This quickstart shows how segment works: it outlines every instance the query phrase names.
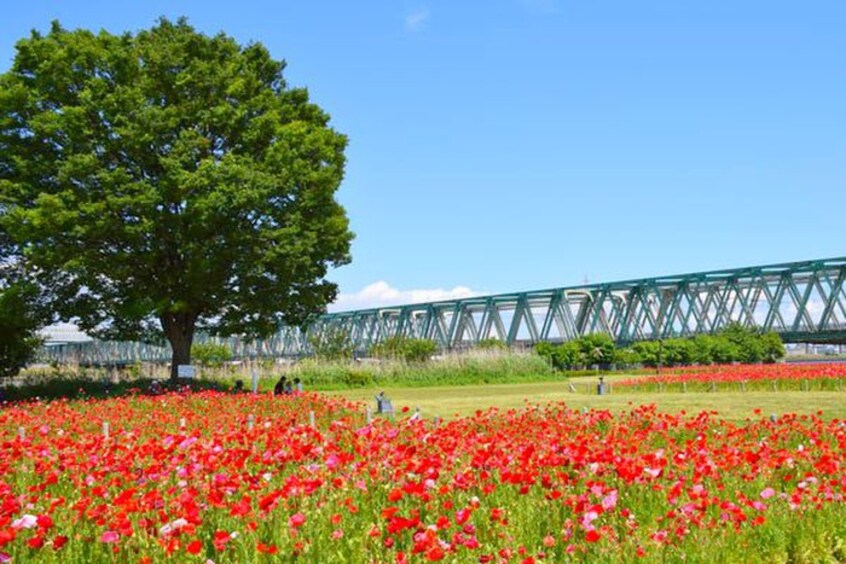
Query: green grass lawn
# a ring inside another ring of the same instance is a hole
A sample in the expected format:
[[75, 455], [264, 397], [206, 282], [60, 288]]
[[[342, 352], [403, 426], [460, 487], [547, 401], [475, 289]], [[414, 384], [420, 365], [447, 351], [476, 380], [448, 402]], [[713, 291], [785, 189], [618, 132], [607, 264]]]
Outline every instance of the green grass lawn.
[[[773, 392], [769, 391], [698, 393], [636, 393], [614, 391], [611, 395], [600, 396], [586, 392], [595, 390], [595, 378], [579, 378], [564, 382], [554, 382], [415, 388], [392, 388], [385, 391], [393, 401], [396, 410], [419, 407], [424, 417], [450, 417], [471, 414], [477, 410], [492, 407], [503, 409], [520, 408], [530, 404], [550, 402], [564, 402], [569, 406], [579, 409], [584, 407], [609, 410], [615, 412], [626, 411], [637, 405], [654, 404], [662, 411], [676, 413], [683, 411], [694, 414], [704, 410], [714, 410], [725, 419], [741, 421], [747, 418], [755, 418], [754, 409], [761, 408], [763, 416], [793, 412], [810, 414], [822, 410], [825, 418], [846, 418], [846, 392], [792, 391]], [[334, 394], [375, 405], [373, 397], [379, 390], [369, 388], [326, 393]], [[567, 383], [572, 383], [578, 392], [573, 393]]]

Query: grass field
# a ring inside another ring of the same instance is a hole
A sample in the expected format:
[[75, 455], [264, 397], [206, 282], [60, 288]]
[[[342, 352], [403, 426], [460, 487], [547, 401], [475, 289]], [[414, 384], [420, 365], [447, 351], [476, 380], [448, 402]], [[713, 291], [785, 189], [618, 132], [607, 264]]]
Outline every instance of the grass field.
[[[714, 410], [725, 419], [741, 421], [747, 418], [759, 418], [753, 411], [760, 408], [762, 415], [791, 413], [810, 414], [821, 410], [826, 418], [846, 418], [846, 392], [756, 391], [752, 392], [682, 393], [635, 393], [628, 391], [599, 396], [587, 391], [595, 391], [596, 378], [575, 378], [565, 382], [551, 382], [418, 388], [391, 388], [386, 394], [392, 399], [396, 410], [419, 407], [423, 417], [466, 415], [492, 407], [506, 410], [536, 403], [563, 402], [574, 408], [608, 409], [613, 412], [627, 411], [636, 405], [655, 404], [662, 411], [695, 413], [705, 410]], [[373, 388], [327, 392], [327, 393], [375, 405], [373, 397], [380, 390]], [[568, 383], [574, 386], [576, 393], [571, 392]]]

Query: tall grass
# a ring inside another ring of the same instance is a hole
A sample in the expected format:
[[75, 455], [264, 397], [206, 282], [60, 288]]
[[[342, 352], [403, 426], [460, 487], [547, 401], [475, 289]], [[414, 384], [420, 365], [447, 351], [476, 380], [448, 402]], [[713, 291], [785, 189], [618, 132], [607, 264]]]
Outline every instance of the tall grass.
[[425, 362], [411, 363], [400, 360], [324, 361], [313, 359], [302, 360], [286, 370], [285, 376], [289, 378], [300, 378], [306, 388], [321, 390], [367, 387], [461, 385], [542, 381], [562, 379], [561, 374], [554, 371], [546, 360], [534, 354], [492, 350], [482, 350], [463, 353], [448, 354]]
[[[228, 389], [233, 387], [236, 380], [242, 380], [245, 388], [250, 390], [253, 371], [259, 376], [259, 391], [270, 391], [280, 377], [299, 378], [307, 390], [339, 390], [366, 387], [417, 387], [447, 385], [463, 385], [561, 380], [566, 377], [552, 369], [546, 360], [536, 354], [503, 350], [479, 350], [468, 352], [447, 354], [424, 362], [408, 362], [401, 360], [373, 359], [332, 361], [309, 358], [293, 363], [283, 363], [270, 360], [250, 361], [216, 367], [198, 367], [196, 380], [180, 382], [196, 389]], [[135, 390], [145, 393], [154, 379], [169, 383], [169, 366], [145, 364], [118, 370], [75, 366], [39, 367], [23, 371], [19, 377], [2, 383], [6, 399], [100, 397], [120, 395]]]

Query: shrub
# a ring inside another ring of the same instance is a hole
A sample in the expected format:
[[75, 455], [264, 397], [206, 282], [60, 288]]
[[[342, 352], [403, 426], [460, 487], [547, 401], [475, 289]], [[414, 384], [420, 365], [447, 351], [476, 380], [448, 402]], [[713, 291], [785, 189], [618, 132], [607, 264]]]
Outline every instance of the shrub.
[[217, 368], [223, 365], [223, 363], [232, 359], [232, 353], [230, 347], [224, 344], [218, 344], [210, 342], [204, 343], [196, 343], [192, 345], [191, 350], [192, 359], [197, 364], [204, 367]]
[[691, 339], [693, 350], [692, 363], [702, 365], [708, 365], [714, 363], [716, 351], [719, 346], [719, 338], [709, 335], [697, 335]]
[[489, 338], [481, 340], [476, 344], [476, 348], [484, 350], [504, 350], [508, 348], [507, 344], [501, 340], [497, 338]]
[[548, 342], [541, 342], [534, 346], [535, 353], [544, 358], [551, 366], [557, 370], [565, 370], [578, 364], [581, 365], [580, 360], [583, 356], [579, 347], [573, 340], [559, 345], [554, 345]]
[[658, 365], [661, 346], [658, 341], [641, 341], [634, 343], [631, 347], [636, 356], [638, 362], [646, 366], [654, 367]]
[[580, 350], [587, 365], [606, 365], [610, 364], [614, 361], [615, 351], [615, 343], [612, 337], [603, 333], [597, 333], [584, 336], [573, 342], [577, 343]]
[[559, 346], [557, 350], [558, 363], [562, 368], [568, 368], [585, 366], [587, 362], [586, 356], [583, 348], [578, 340], [566, 342]]
[[535, 353], [557, 368], [555, 361], [555, 356], [557, 347], [548, 341], [541, 341], [534, 345], [533, 350]]
[[424, 362], [428, 360], [434, 355], [437, 350], [437, 346], [434, 341], [425, 339], [406, 339], [403, 353], [404, 359], [408, 362]]
[[353, 357], [354, 345], [347, 332], [341, 329], [333, 328], [329, 328], [320, 333], [309, 336], [308, 340], [315, 357], [326, 360], [332, 360], [349, 359]]
[[437, 345], [433, 340], [398, 337], [393, 337], [371, 347], [370, 351], [370, 355], [378, 358], [399, 359], [408, 362], [426, 362], [437, 350]]
[[786, 352], [785, 348], [780, 336], [776, 333], [771, 331], [763, 334], [760, 338], [762, 343], [764, 356], [764, 362], [771, 363], [775, 362], [785, 356]]
[[691, 339], [670, 339], [663, 342], [661, 354], [663, 364], [669, 366], [691, 364], [695, 355], [695, 346]]
[[595, 364], [609, 364], [614, 362], [615, 354], [614, 344], [610, 337], [594, 334], [557, 345], [545, 342], [538, 343], [534, 349], [536, 353], [545, 358], [555, 369], [564, 370]]
[[368, 352], [369, 356], [384, 359], [398, 359], [402, 358], [402, 351], [404, 343], [404, 339], [400, 337], [392, 337], [371, 346]]
[[637, 352], [632, 347], [616, 348], [614, 359], [615, 364], [623, 366], [630, 366], [639, 363], [639, 358]]
[[617, 348], [611, 337], [604, 334], [592, 334], [558, 345], [546, 342], [538, 343], [533, 350], [558, 370], [569, 370], [578, 367], [616, 363], [624, 365], [640, 364], [648, 367], [685, 365], [741, 362], [745, 363], [774, 362], [785, 355], [784, 346], [779, 335], [773, 332], [762, 334], [758, 330], [745, 328], [735, 323], [716, 335], [699, 335], [695, 337], [636, 342], [625, 348]]

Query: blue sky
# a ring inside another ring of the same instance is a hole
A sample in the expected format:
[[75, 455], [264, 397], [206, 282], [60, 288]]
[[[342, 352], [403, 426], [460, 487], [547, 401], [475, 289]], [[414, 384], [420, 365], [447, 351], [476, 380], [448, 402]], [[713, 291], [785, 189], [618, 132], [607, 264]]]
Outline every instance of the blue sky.
[[350, 137], [347, 174], [339, 194], [356, 233], [352, 264], [331, 274], [341, 287], [344, 308], [480, 292], [500, 292], [720, 268], [845, 255], [843, 222], [846, 202], [846, 2], [567, 2], [560, 0], [329, 2], [150, 0], [133, 2], [33, 0], [4, 6], [0, 27], [0, 69], [9, 68], [16, 40], [58, 18], [67, 27], [104, 28], [114, 32], [150, 27], [158, 16], [186, 16], [199, 30], [265, 43], [276, 58], [288, 60], [288, 83], [309, 88], [312, 98], [333, 116], [333, 125]]

